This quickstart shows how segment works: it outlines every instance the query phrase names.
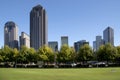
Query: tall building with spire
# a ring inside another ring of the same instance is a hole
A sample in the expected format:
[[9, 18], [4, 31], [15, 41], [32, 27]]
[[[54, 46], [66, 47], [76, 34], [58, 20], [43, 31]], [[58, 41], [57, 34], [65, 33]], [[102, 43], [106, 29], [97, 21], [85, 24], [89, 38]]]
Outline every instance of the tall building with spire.
[[11, 48], [17, 48], [18, 50], [18, 29], [17, 25], [13, 22], [11, 21], [9, 21], [5, 23], [4, 32], [4, 45], [7, 45]]
[[30, 13], [30, 47], [32, 47], [37, 50], [41, 47], [41, 46], [49, 44], [48, 43], [48, 38], [47, 23], [47, 18], [45, 9], [40, 5], [36, 5], [38, 6], [33, 7]]

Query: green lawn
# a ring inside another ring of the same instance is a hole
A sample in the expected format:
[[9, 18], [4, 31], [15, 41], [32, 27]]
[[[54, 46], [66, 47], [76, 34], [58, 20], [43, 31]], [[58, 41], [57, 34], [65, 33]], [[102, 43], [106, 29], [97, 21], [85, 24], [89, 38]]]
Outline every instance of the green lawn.
[[19, 69], [15, 68], [17, 69], [11, 68], [0, 68], [0, 80], [120, 80], [120, 68], [85, 68], [69, 69], [23, 69], [17, 68]]

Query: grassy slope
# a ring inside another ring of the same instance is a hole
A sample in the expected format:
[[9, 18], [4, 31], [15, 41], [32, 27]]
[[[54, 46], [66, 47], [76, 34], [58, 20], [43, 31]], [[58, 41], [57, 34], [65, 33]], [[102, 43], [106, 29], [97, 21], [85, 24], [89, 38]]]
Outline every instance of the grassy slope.
[[120, 68], [87, 68], [71, 69], [21, 69], [5, 68], [0, 68], [0, 80], [120, 80]]

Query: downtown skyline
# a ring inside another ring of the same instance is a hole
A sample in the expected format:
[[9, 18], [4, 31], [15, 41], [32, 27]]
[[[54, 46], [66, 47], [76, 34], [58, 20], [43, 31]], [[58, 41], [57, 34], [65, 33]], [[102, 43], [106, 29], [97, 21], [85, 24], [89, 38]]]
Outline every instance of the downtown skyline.
[[[29, 11], [26, 11], [25, 9], [25, 13], [22, 12], [21, 16], [23, 15], [23, 17], [21, 17], [18, 16], [14, 18], [13, 15], [15, 16], [18, 14], [8, 14], [8, 16], [3, 16], [0, 18], [4, 19], [4, 17], [6, 18], [3, 24], [2, 20], [1, 19], [0, 25], [0, 29], [3, 30], [3, 29], [4, 24], [8, 21], [13, 21], [18, 25], [19, 29], [19, 34], [23, 31], [29, 34], [29, 17], [29, 13], [32, 7], [36, 6], [37, 4], [41, 4], [46, 9], [48, 16], [48, 41], [58, 41], [60, 45], [60, 37], [63, 36], [68, 36], [69, 38], [69, 45], [72, 46], [73, 46], [73, 43], [80, 40], [86, 40], [90, 42], [90, 46], [92, 46], [92, 42], [94, 41], [96, 35], [102, 35], [102, 32], [106, 27], [111, 26], [114, 30], [115, 34], [115, 46], [118, 45], [119, 45], [120, 40], [119, 35], [120, 31], [118, 27], [119, 27], [120, 23], [116, 23], [120, 21], [120, 15], [116, 15], [110, 16], [113, 14], [111, 13], [110, 13], [109, 9], [117, 14], [120, 14], [116, 11], [120, 9], [116, 9], [116, 8], [120, 8], [120, 7], [116, 7], [119, 5], [115, 5], [115, 7], [111, 5], [110, 9], [108, 6], [108, 12], [105, 14], [109, 14], [105, 17], [101, 12], [101, 19], [99, 24], [99, 21], [100, 17], [98, 15], [97, 19], [95, 19], [96, 15], [90, 14], [87, 15], [88, 14], [84, 13], [85, 15], [84, 17], [80, 17], [83, 16], [83, 11], [76, 12], [72, 12], [74, 13], [71, 17], [70, 11], [72, 10], [69, 10], [70, 8], [73, 9], [73, 11], [76, 11], [80, 8], [78, 4], [76, 3], [79, 2], [78, 0], [76, 0], [78, 2], [76, 2], [72, 1], [68, 2], [69, 3], [66, 8], [66, 6], [64, 6], [67, 1], [60, 1], [56, 2], [56, 3], [60, 2], [65, 4], [61, 4], [65, 7], [64, 8], [60, 8], [60, 5], [57, 5], [57, 7], [61, 12], [62, 10], [64, 11], [60, 14], [58, 10], [53, 10], [51, 12], [49, 11], [52, 9], [57, 9], [53, 7], [55, 7], [55, 4], [52, 5], [53, 8], [47, 6], [47, 4], [51, 5], [52, 3], [48, 3], [49, 1], [44, 2], [43, 0], [39, 1], [37, 1], [32, 4], [32, 6], [29, 5]], [[70, 2], [73, 2], [77, 4], [75, 5], [74, 6], [74, 7], [78, 6], [78, 8], [74, 10]], [[1, 36], [0, 45], [2, 47], [4, 42], [3, 40], [4, 37]], [[26, 14], [28, 17], [26, 20], [27, 22], [22, 21], [21, 18], [24, 19], [24, 15]], [[86, 6], [88, 8], [92, 4], [95, 4], [93, 3], [85, 3], [90, 5]], [[113, 1], [109, 1], [108, 4], [113, 4], [115, 3], [110, 3]], [[19, 11], [14, 9], [10, 12], [15, 11], [13, 12]], [[85, 8], [82, 9], [86, 9], [89, 13], [89, 10]], [[27, 6], [24, 6], [26, 10]], [[51, 13], [54, 14], [51, 17]], [[87, 16], [89, 17], [85, 18], [86, 14]], [[103, 4], [107, 3], [107, 1], [104, 3]], [[16, 6], [19, 7], [20, 7], [20, 5]], [[94, 11], [97, 12], [97, 9]], [[108, 17], [107, 21], [106, 18], [106, 17]], [[21, 20], [16, 20], [16, 19], [20, 19]], [[53, 1], [53, 4], [55, 1], [53, 0]], [[85, 1], [79, 1], [82, 2], [84, 2]], [[9, 9], [8, 7], [8, 11], [9, 13]], [[95, 9], [91, 9], [91, 11]], [[1, 30], [1, 34], [3, 34], [2, 32]], [[102, 7], [101, 10], [102, 8], [104, 12], [104, 10]], [[33, 0], [29, 1], [32, 2], [32, 1]], [[96, 2], [93, 0], [92, 0], [92, 1]], [[18, 2], [16, 1], [15, 1], [16, 3]], [[86, 2], [90, 2], [88, 1], [86, 1]], [[116, 1], [115, 4], [117, 4]], [[115, 11], [113, 10], [115, 8]], [[115, 19], [116, 21], [116, 22], [114, 21]], [[25, 1], [20, 1], [23, 2]], [[58, 16], [60, 15], [61, 17]], [[113, 18], [115, 17], [116, 19]], [[96, 21], [97, 20], [98, 20], [98, 22]], [[92, 5], [94, 6], [96, 5]], [[22, 9], [24, 9], [23, 7]], [[66, 14], [67, 12], [68, 14]], [[78, 14], [79, 12], [79, 16]], [[91, 22], [90, 20], [91, 18]], [[94, 22], [95, 20], [96, 22]], [[2, 24], [3, 26], [1, 26]], [[98, 6], [97, 7], [98, 9]], [[107, 8], [106, 9], [107, 11]], [[10, 16], [11, 15], [13, 16]], [[119, 17], [116, 17], [117, 16]], [[105, 18], [102, 18], [103, 17]], [[9, 19], [10, 18], [12, 19]], [[53, 13], [52, 12], [53, 11]]]

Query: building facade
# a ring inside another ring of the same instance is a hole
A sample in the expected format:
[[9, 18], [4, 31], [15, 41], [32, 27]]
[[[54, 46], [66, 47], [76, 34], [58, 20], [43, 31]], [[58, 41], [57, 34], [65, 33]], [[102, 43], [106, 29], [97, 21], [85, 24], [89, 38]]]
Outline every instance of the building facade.
[[107, 27], [103, 32], [103, 36], [104, 44], [110, 43], [110, 44], [114, 46], [114, 31], [111, 27]]
[[65, 44], [68, 45], [68, 36], [61, 36], [61, 46]]
[[88, 44], [90, 43], [85, 41], [87, 40], [81, 40], [74, 43], [74, 45], [75, 51], [78, 52], [81, 46], [86, 45], [84, 44]]
[[30, 13], [30, 47], [32, 47], [37, 50], [41, 47], [41, 46], [49, 44], [48, 43], [48, 38], [47, 33], [48, 35], [47, 28], [47, 18], [45, 9], [40, 5], [38, 5], [34, 7], [33, 8]]
[[96, 49], [96, 41], [93, 41], [93, 50], [95, 53]]
[[7, 45], [11, 48], [17, 48], [18, 50], [18, 29], [17, 25], [13, 22], [11, 21], [9, 21], [5, 23], [4, 32], [4, 45]]
[[50, 41], [52, 42], [48, 42], [48, 47], [49, 45], [50, 49], [51, 47], [54, 52], [58, 51], [58, 42], [56, 41]]
[[103, 46], [103, 43], [102, 36], [96, 36], [96, 49], [97, 51], [102, 44]]
[[93, 50], [96, 51], [98, 50], [101, 45], [103, 45], [104, 42], [103, 41], [102, 36], [96, 36], [96, 40], [94, 41], [93, 42]]
[[30, 48], [30, 39], [29, 35], [24, 32], [21, 32], [21, 36], [19, 38], [20, 43], [20, 47], [25, 46], [29, 48]]

